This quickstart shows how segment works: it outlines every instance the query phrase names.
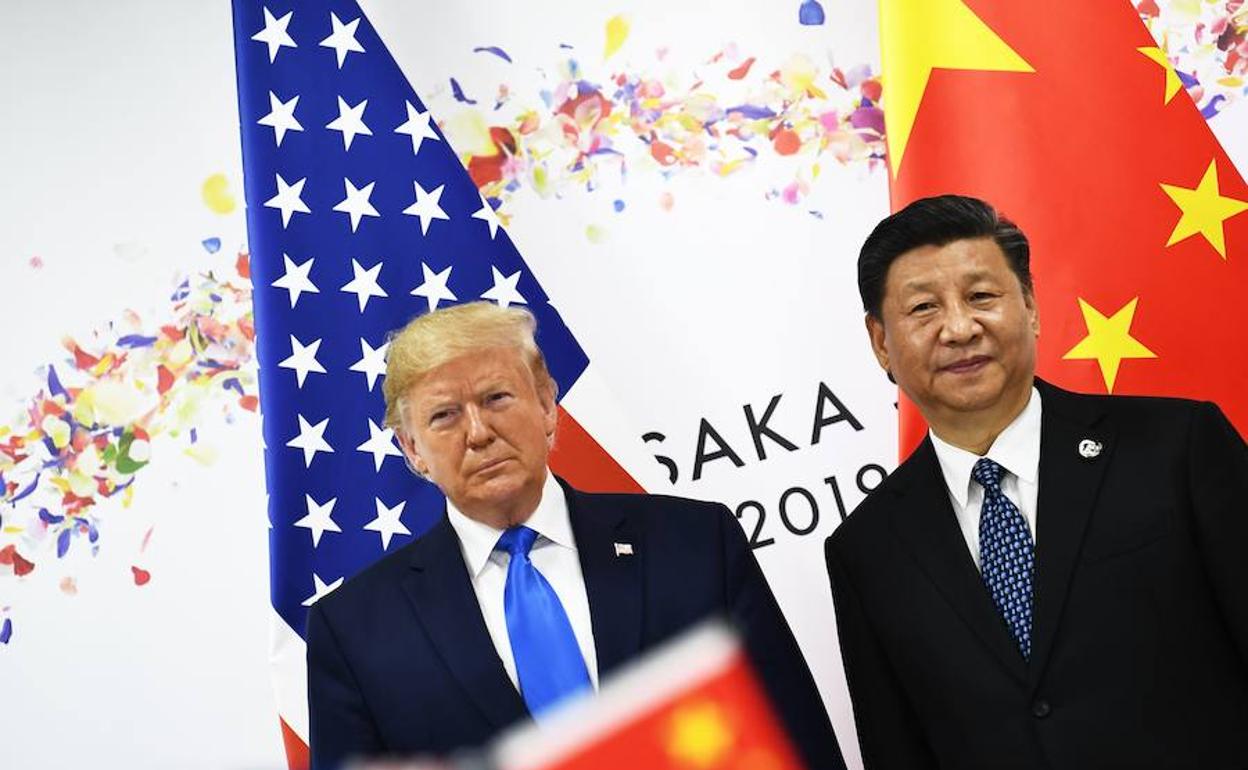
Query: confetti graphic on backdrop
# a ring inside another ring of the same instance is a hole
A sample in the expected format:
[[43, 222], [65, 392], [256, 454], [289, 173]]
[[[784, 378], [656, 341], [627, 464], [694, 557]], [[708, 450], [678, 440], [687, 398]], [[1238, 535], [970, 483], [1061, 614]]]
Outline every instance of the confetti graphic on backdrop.
[[1161, 49], [1165, 51], [1178, 76], [1207, 121], [1248, 93], [1248, 7], [1242, 0], [1136, 0], [1137, 10]]
[[[862, 164], [871, 170], [884, 168], [884, 132], [881, 83], [871, 66], [820, 67], [808, 55], [752, 55], [731, 44], [707, 58], [695, 71], [682, 75], [662, 74], [669, 51], [660, 49], [644, 69], [619, 69], [614, 62], [628, 34], [628, 22], [617, 16], [607, 22], [601, 64], [584, 64], [573, 47], [560, 45], [560, 58], [552, 68], [539, 70], [544, 84], [533, 98], [522, 97], [514, 84], [499, 82], [492, 98], [465, 92], [459, 80], [452, 78], [450, 94], [443, 89], [429, 97], [431, 111], [445, 118], [440, 124], [481, 191], [507, 223], [508, 202], [523, 190], [556, 199], [574, 190], [597, 191], [608, 181], [626, 181], [630, 174], [661, 174], [704, 173], [716, 178], [731, 178], [764, 156], [794, 161], [782, 167], [788, 178], [767, 180], [762, 191], [765, 198], [799, 206], [809, 194], [823, 163]], [[514, 67], [512, 55], [495, 46], [481, 46], [474, 50], [489, 53]], [[656, 203], [669, 210], [674, 202], [665, 192]], [[618, 197], [611, 202], [617, 212], [628, 204]], [[597, 50], [583, 58], [599, 62]]]
[[[493, 98], [474, 98], [449, 76], [450, 90], [429, 95], [435, 114], [453, 116], [441, 124], [479, 188], [506, 220], [508, 200], [525, 193], [557, 198], [573, 190], [597, 191], [609, 175], [624, 181], [631, 174], [703, 173], [715, 178], [735, 177], [763, 156], [792, 159], [791, 178], [766, 183], [763, 197], [798, 206], [810, 192], [824, 161], [884, 169], [884, 117], [881, 82], [870, 65], [819, 68], [807, 55], [752, 56], [730, 44], [682, 79], [658, 75], [669, 52], [656, 51], [649, 71], [620, 70], [610, 62], [627, 40], [630, 24], [621, 16], [606, 22], [602, 64], [582, 66], [572, 46], [559, 45], [563, 56], [546, 78], [546, 86], [527, 103], [506, 83], [499, 83]], [[106, 531], [103, 502], [115, 499], [127, 510], [140, 474], [165, 452], [181, 451], [209, 465], [214, 451], [198, 441], [197, 431], [257, 410], [248, 256], [241, 253], [227, 278], [209, 271], [179, 280], [162, 319], [144, 318], [130, 310], [84, 339], [65, 338], [65, 351], [39, 373], [43, 386], [0, 423], [0, 585], [15, 579], [55, 581], [63, 594], [77, 594], [76, 577], [55, 568], [80, 549], [97, 554]], [[1248, 91], [1248, 6], [1241, 0], [1136, 0], [1139, 13], [1206, 119], [1211, 119]], [[236, 203], [223, 176], [214, 174], [200, 186], [204, 205], [219, 215], [236, 213]], [[15, 633], [13, 606], [0, 599], [0, 646], [9, 644]], [[821, 6], [803, 1], [800, 23], [822, 23]], [[509, 52], [496, 46], [480, 46], [475, 51], [516, 67]], [[153, 575], [137, 563], [130, 568], [135, 586], [147, 585]], [[219, 237], [200, 241], [208, 255], [222, 250]], [[666, 191], [653, 204], [670, 211], [676, 202]], [[591, 225], [586, 234], [591, 242], [606, 238], [602, 228]], [[153, 533], [149, 526], [134, 556], [139, 560]], [[623, 212], [628, 202], [613, 196], [611, 209]], [[43, 259], [33, 256], [29, 267], [40, 270]]]
[[[78, 584], [57, 564], [81, 548], [98, 554], [105, 530], [100, 512], [104, 501], [119, 497], [121, 509], [129, 509], [138, 475], [163, 452], [181, 451], [204, 464], [211, 464], [215, 451], [199, 443], [197, 433], [205, 423], [235, 420], [238, 415], [257, 411], [251, 299], [247, 254], [238, 254], [232, 275], [221, 279], [211, 271], [181, 279], [168, 300], [164, 317], [145, 319], [131, 310], [82, 339], [64, 338], [65, 355], [39, 372], [43, 385], [12, 419], [0, 423], [0, 577], [56, 579], [63, 593], [75, 595]], [[7, 644], [15, 631], [10, 606], [0, 606], [0, 644]], [[153, 576], [137, 563], [131, 569], [135, 586], [145, 585]], [[134, 557], [140, 558], [153, 532], [149, 527]], [[220, 248], [218, 238], [202, 242], [209, 254]]]

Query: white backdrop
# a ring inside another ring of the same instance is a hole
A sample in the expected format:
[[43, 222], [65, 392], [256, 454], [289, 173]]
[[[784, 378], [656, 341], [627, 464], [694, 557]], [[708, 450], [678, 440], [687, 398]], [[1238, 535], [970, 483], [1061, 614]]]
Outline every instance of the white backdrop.
[[[571, 184], [540, 191], [523, 186], [508, 197], [509, 231], [621, 407], [624, 425], [589, 425], [648, 489], [722, 501], [741, 510], [748, 535], [764, 510], [761, 537], [776, 541], [756, 551], [815, 670], [851, 765], [857, 763], [821, 552], [822, 541], [840, 519], [831, 477], [848, 511], [863, 497], [855, 478], [866, 465], [892, 467], [896, 449], [893, 394], [869, 357], [852, 276], [857, 244], [887, 208], [884, 170], [825, 158], [799, 206], [769, 195], [809, 169], [812, 157], [764, 154], [748, 169], [723, 177], [702, 167], [663, 171], [639, 161], [625, 179], [604, 176], [594, 192]], [[0, 123], [0, 276], [8, 329], [0, 338], [0, 426], [17, 424], [48, 363], [65, 365], [64, 335], [85, 339], [130, 311], [151, 320], [167, 311], [169, 293], [183, 276], [208, 269], [227, 274], [245, 243], [229, 3], [8, 1], [3, 16], [14, 33], [0, 52], [0, 98], [7, 119]], [[0, 571], [0, 617], [12, 620], [12, 637], [0, 649], [0, 767], [280, 767], [283, 761], [266, 661], [268, 627], [267, 550], [258, 417], [204, 412], [194, 453], [173, 436], [152, 440], [152, 462], [136, 479], [131, 505], [111, 497], [98, 505], [102, 529], [98, 556], [80, 547], [59, 560], [45, 549], [25, 578]], [[821, 72], [865, 64], [878, 71], [873, 1], [824, 2], [829, 22], [816, 28], [797, 25], [797, 4], [631, 2], [599, 7], [557, 3], [470, 5], [367, 0], [365, 10], [451, 138], [470, 135], [473, 118], [447, 85], [454, 76], [484, 115], [500, 83], [508, 84], [511, 109], [534, 105], [562, 60], [575, 54], [587, 79], [603, 81], [613, 73], [647, 71], [671, 84], [687, 82], [730, 43], [764, 75], [802, 54]], [[1241, 169], [1248, 146], [1247, 116], [1240, 101], [1212, 120], [1213, 127]], [[839, 421], [810, 443], [821, 382], [862, 422], [861, 432]], [[760, 461], [745, 421], [746, 404], [759, 416], [781, 395], [768, 426], [798, 446], [791, 452], [764, 438], [767, 459]], [[700, 424], [703, 417], [744, 461], [711, 460], [692, 478]], [[604, 24], [626, 11], [632, 32], [612, 59], [603, 63]], [[227, 185], [206, 204], [202, 184], [218, 173]], [[679, 475], [675, 484], [648, 451], [672, 459]], [[820, 508], [817, 528], [798, 536], [811, 518], [805, 494]], [[472, 51], [478, 46], [501, 46], [514, 61]], [[137, 586], [132, 566], [148, 571], [151, 581]], [[223, 245], [212, 255], [200, 243], [215, 236]], [[666, 438], [641, 446], [639, 436], [652, 431]], [[779, 518], [783, 496], [792, 530]]]

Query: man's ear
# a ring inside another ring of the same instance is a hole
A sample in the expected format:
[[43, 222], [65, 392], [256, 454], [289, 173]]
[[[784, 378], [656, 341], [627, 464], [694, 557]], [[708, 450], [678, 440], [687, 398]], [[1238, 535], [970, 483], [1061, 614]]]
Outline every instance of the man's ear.
[[557, 394], [558, 386], [554, 379], [548, 375], [543, 382], [539, 382], [536, 386], [537, 394], [543, 415], [543, 428], [549, 444], [553, 444], [558, 418]]
[[1035, 300], [1034, 292], [1028, 290], [1024, 292], [1024, 297], [1025, 305], [1030, 317], [1030, 323], [1034, 337], [1038, 339], [1040, 335], [1040, 321], [1038, 311], [1038, 307]]
[[395, 432], [400, 448], [412, 470], [423, 477], [428, 477], [428, 465], [424, 460], [413, 438], [403, 428], [399, 428]]
[[884, 371], [891, 374], [887, 349], [885, 343], [885, 333], [883, 321], [871, 313], [867, 313], [864, 319], [872, 350], [879, 364]]

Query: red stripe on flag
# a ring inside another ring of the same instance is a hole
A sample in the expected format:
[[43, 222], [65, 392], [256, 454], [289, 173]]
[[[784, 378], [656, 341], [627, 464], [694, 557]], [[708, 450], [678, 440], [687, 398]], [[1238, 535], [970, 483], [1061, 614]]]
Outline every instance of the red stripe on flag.
[[303, 741], [289, 726], [284, 719], [279, 719], [283, 741], [289, 770], [308, 770], [310, 763], [310, 755], [308, 746]]
[[631, 492], [640, 493], [645, 491], [576, 420], [560, 406], [555, 443], [550, 456], [551, 469], [580, 490], [592, 492]]

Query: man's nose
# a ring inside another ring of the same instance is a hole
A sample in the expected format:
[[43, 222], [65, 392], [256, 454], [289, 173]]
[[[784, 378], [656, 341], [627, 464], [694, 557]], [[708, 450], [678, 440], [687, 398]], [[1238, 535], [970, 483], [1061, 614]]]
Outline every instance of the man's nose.
[[494, 438], [494, 432], [485, 413], [477, 405], [469, 405], [466, 410], [467, 428], [466, 440], [469, 447], [474, 448], [480, 448], [489, 444]]
[[974, 340], [982, 331], [982, 327], [972, 308], [968, 307], [965, 303], [957, 302], [948, 305], [941, 329], [941, 343], [955, 345], [964, 344]]

